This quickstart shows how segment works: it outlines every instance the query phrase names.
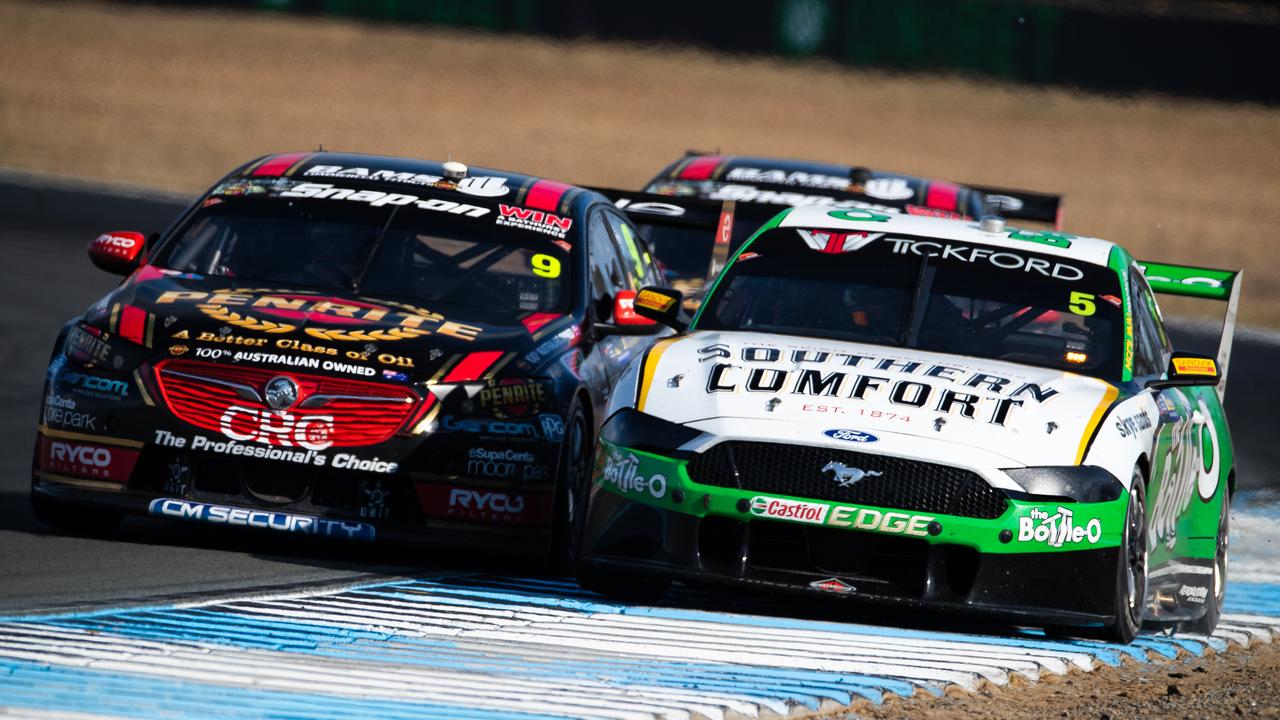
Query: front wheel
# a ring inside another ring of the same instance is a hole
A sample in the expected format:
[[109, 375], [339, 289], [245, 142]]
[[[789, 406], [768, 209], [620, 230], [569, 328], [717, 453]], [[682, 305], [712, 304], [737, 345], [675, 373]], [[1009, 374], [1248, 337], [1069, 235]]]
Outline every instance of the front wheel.
[[1133, 641], [1142, 625], [1147, 587], [1148, 555], [1145, 507], [1145, 479], [1140, 468], [1135, 467], [1131, 480], [1128, 505], [1122, 540], [1117, 559], [1115, 598], [1112, 622], [1103, 628], [1102, 639], [1126, 644]]
[[1207, 601], [1204, 614], [1195, 620], [1182, 623], [1180, 629], [1187, 632], [1209, 635], [1214, 631], [1220, 619], [1225, 599], [1229, 542], [1229, 526], [1230, 494], [1225, 487], [1220, 510], [1216, 548], [1213, 567], [1211, 590], [1213, 594]]
[[554, 569], [565, 571], [573, 569], [579, 555], [585, 511], [585, 502], [589, 487], [592, 457], [593, 442], [584, 412], [579, 402], [575, 400], [566, 418], [555, 491], [553, 523], [547, 561]]

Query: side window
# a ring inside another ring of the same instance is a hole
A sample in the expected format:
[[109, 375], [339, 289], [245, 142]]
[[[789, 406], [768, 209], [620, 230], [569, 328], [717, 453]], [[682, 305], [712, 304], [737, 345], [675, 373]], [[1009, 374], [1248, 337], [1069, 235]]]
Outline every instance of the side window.
[[1135, 359], [1134, 375], [1139, 377], [1160, 375], [1164, 372], [1167, 362], [1166, 345], [1168, 341], [1158, 323], [1155, 305], [1149, 286], [1138, 269], [1134, 268], [1130, 272], [1130, 297], [1134, 323]]
[[635, 228], [620, 215], [606, 210], [605, 214], [617, 246], [625, 277], [624, 288], [629, 289], [636, 289], [645, 282], [646, 272], [646, 264], [644, 260], [643, 245]]
[[603, 212], [596, 211], [592, 214], [587, 229], [587, 235], [592, 292], [592, 305], [595, 310], [595, 317], [599, 320], [606, 320], [611, 317], [613, 298], [617, 290], [629, 288], [628, 277], [611, 235]]

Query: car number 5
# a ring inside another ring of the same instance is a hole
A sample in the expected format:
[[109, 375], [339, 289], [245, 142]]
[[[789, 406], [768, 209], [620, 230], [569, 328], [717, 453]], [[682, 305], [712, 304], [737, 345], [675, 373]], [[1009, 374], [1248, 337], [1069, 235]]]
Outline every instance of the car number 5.
[[1069, 299], [1069, 308], [1072, 313], [1082, 316], [1092, 316], [1096, 311], [1095, 297], [1094, 295], [1076, 291], [1071, 291]]

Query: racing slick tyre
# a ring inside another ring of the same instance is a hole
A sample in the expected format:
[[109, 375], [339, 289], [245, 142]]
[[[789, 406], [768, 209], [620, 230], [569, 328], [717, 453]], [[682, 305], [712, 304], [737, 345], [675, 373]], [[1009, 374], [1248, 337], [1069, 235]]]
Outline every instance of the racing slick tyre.
[[593, 443], [589, 426], [579, 401], [575, 399], [566, 418], [554, 497], [553, 524], [547, 562], [553, 569], [568, 572], [573, 570], [579, 553], [585, 516], [586, 499], [589, 491]]
[[1225, 489], [1219, 517], [1217, 542], [1213, 565], [1212, 584], [1212, 595], [1206, 604], [1204, 614], [1195, 620], [1183, 622], [1180, 627], [1182, 631], [1207, 635], [1212, 634], [1220, 619], [1224, 603], [1228, 564], [1230, 495], [1229, 490]]
[[1147, 587], [1147, 530], [1145, 500], [1145, 477], [1140, 467], [1134, 467], [1129, 492], [1129, 500], [1117, 564], [1113, 609], [1113, 622], [1102, 627], [1086, 629], [1082, 634], [1088, 637], [1127, 644], [1133, 641], [1142, 625]]
[[33, 491], [30, 498], [33, 513], [37, 521], [67, 534], [94, 537], [104, 537], [112, 534], [124, 518], [120, 513], [97, 508], [89, 508], [65, 502]]

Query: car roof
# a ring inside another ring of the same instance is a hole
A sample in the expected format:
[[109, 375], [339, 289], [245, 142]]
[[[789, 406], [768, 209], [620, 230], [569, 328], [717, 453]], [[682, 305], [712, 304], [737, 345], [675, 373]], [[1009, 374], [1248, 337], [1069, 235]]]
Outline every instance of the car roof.
[[[742, 198], [750, 202], [798, 205], [810, 204], [802, 200], [813, 197], [858, 198], [870, 203], [879, 203], [898, 208], [918, 207], [951, 212], [975, 217], [981, 213], [985, 195], [975, 188], [934, 179], [824, 162], [751, 156], [691, 153], [667, 166], [653, 177], [646, 186], [647, 191], [661, 193], [669, 186], [697, 186], [705, 183], [746, 186], [760, 189], [765, 197], [777, 196], [767, 200]], [[791, 199], [788, 193], [799, 196]]]
[[317, 151], [281, 153], [264, 156], [242, 166], [232, 173], [231, 177], [254, 178], [280, 177], [319, 182], [339, 181], [404, 192], [406, 187], [427, 188], [446, 191], [455, 190], [475, 198], [495, 200], [561, 214], [576, 214], [595, 202], [609, 202], [603, 195], [577, 186], [526, 174], [469, 166], [466, 178], [456, 182], [444, 178], [444, 163], [403, 157]]
[[983, 231], [980, 222], [884, 213], [861, 210], [833, 210], [828, 207], [808, 206], [786, 210], [777, 221], [778, 227], [798, 227], [897, 234], [1042, 253], [1107, 267], [1116, 244], [1102, 239], [1041, 230], [1022, 230], [1013, 226], [1005, 226], [998, 232]]

